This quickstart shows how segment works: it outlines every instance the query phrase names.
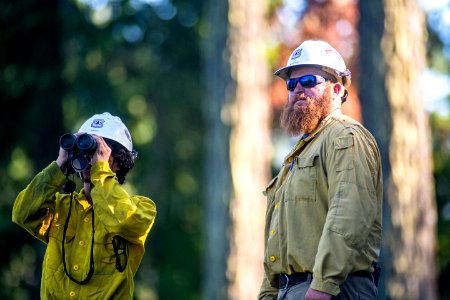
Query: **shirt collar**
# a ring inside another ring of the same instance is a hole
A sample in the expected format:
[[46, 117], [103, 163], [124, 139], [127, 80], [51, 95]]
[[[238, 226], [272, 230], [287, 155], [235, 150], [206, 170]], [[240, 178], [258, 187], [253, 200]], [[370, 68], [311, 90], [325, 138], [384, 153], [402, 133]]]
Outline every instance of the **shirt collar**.
[[336, 117], [343, 114], [340, 108], [336, 108], [331, 112], [320, 122], [315, 130], [310, 133], [303, 134], [300, 139], [296, 144], [289, 154], [285, 157], [285, 162], [291, 157], [295, 155], [303, 146], [311, 140], [321, 131]]

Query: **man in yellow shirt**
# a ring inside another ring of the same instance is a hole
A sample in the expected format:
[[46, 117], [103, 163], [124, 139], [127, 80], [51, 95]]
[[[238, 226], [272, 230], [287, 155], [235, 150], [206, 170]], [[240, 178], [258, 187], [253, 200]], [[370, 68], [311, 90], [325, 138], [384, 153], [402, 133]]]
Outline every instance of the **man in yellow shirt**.
[[[107, 113], [95, 115], [86, 121], [75, 135], [67, 134], [61, 137], [58, 158], [37, 175], [25, 189], [19, 193], [13, 208], [13, 221], [23, 227], [34, 236], [47, 244], [43, 265], [41, 284], [41, 299], [133, 299], [134, 277], [144, 253], [144, 242], [154, 222], [156, 211], [155, 203], [147, 197], [129, 195], [122, 185], [128, 172], [133, 168], [136, 153], [133, 149], [131, 136], [127, 128], [119, 118]], [[74, 191], [75, 187], [69, 175], [76, 173], [83, 181], [83, 189], [79, 192]], [[60, 191], [64, 184], [65, 192]]]
[[265, 233], [264, 277], [258, 299], [377, 299], [375, 266], [379, 258], [381, 240], [382, 190], [382, 174], [379, 150], [373, 136], [358, 122], [342, 114], [340, 109], [348, 94], [347, 89], [350, 84], [350, 74], [340, 54], [326, 42], [309, 40], [302, 43], [291, 55], [286, 66], [274, 73], [287, 82], [288, 100], [281, 117], [281, 125], [290, 136], [300, 136], [297, 144], [287, 156], [279, 173], [266, 188], [267, 206]]

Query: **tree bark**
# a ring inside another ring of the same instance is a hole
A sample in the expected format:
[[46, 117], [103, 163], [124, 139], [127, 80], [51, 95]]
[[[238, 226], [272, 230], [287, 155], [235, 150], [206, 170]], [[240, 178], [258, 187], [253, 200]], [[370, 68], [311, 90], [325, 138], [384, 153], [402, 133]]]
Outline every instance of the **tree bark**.
[[[372, 92], [381, 98], [383, 94], [379, 80], [371, 82], [369, 88], [370, 73], [374, 70], [380, 75], [385, 73], [385, 90], [387, 98], [387, 109], [381, 108], [385, 103], [382, 98], [376, 99], [372, 96], [374, 110], [369, 110], [363, 105], [367, 115], [372, 114], [367, 120], [369, 129], [374, 128], [374, 133], [384, 147], [386, 143], [386, 131], [390, 132], [388, 153], [389, 167], [385, 169], [385, 187], [387, 208], [390, 213], [384, 220], [385, 226], [384, 242], [389, 260], [384, 260], [386, 283], [386, 298], [395, 299], [436, 299], [435, 256], [435, 243], [436, 209], [433, 186], [430, 127], [424, 106], [420, 83], [420, 76], [426, 65], [425, 39], [426, 35], [425, 14], [419, 7], [416, 1], [404, 0], [384, 0], [384, 29], [381, 41], [381, 53], [377, 45], [377, 30], [373, 30], [372, 39], [364, 37], [361, 31], [361, 45], [373, 45], [373, 49], [361, 49], [361, 53], [373, 56], [364, 60], [361, 73], [368, 76], [365, 85], [361, 85], [361, 99]], [[363, 20], [363, 13], [377, 7], [377, 3], [361, 1], [360, 6]], [[389, 122], [384, 121], [387, 112]], [[381, 118], [376, 120], [375, 113]]]
[[391, 123], [389, 106], [385, 86], [385, 75], [387, 67], [384, 60], [380, 45], [384, 30], [384, 9], [382, 1], [359, 1], [360, 20], [359, 24], [360, 48], [359, 62], [361, 74], [364, 75], [359, 78], [360, 87], [359, 91], [363, 117], [365, 126], [376, 138], [380, 151], [382, 163], [384, 188], [383, 207], [383, 235], [381, 255], [381, 263], [382, 269], [381, 278], [378, 287], [378, 294], [380, 299], [386, 299], [387, 294], [385, 282], [386, 278], [390, 278], [393, 273], [391, 252], [386, 241], [388, 234], [392, 230], [390, 206], [387, 200], [387, 189], [390, 173], [389, 152], [390, 134], [392, 125]]
[[204, 223], [204, 247], [202, 296], [204, 300], [215, 299], [227, 299], [227, 284], [226, 271], [229, 242], [227, 232], [229, 224], [229, 205], [231, 194], [231, 180], [229, 158], [229, 138], [230, 124], [221, 117], [229, 102], [227, 91], [232, 83], [229, 67], [229, 56], [227, 47], [228, 21], [226, 12], [228, 8], [227, 0], [206, 1], [205, 13], [206, 17], [206, 28], [202, 45], [204, 94], [203, 114], [205, 122], [205, 175], [204, 180], [205, 184]]
[[231, 231], [230, 256], [228, 262], [228, 277], [230, 281], [229, 294], [229, 299], [256, 299], [262, 279], [263, 269], [263, 236], [266, 202], [262, 193], [270, 178], [270, 127], [271, 115], [269, 98], [267, 94], [269, 77], [266, 54], [265, 40], [267, 29], [265, 20], [266, 8], [264, 4], [255, 5], [252, 1], [236, 0], [229, 0], [229, 43], [231, 54], [232, 75], [236, 83], [234, 102], [230, 110], [230, 117], [232, 124], [230, 143], [230, 152], [231, 170], [234, 193], [231, 204], [231, 218], [232, 224]]

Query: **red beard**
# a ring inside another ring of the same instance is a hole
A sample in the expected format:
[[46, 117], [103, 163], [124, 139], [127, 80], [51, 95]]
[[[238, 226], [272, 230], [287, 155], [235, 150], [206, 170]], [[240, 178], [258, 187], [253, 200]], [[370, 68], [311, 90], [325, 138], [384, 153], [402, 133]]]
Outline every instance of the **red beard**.
[[318, 124], [331, 112], [332, 102], [330, 90], [332, 89], [328, 86], [321, 97], [316, 98], [306, 97], [307, 105], [298, 106], [294, 104], [300, 100], [296, 99], [291, 102], [287, 102], [282, 112], [280, 119], [280, 124], [281, 126], [289, 136], [296, 136], [305, 133], [310, 133], [317, 128]]

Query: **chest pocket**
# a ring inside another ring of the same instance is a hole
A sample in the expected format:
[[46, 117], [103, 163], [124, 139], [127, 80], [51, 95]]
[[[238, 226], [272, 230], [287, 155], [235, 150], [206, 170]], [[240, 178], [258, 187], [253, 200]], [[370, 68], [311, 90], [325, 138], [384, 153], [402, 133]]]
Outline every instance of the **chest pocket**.
[[353, 169], [354, 153], [353, 149], [354, 147], [354, 141], [352, 135], [345, 136], [339, 137], [335, 139], [335, 144], [336, 154], [334, 158], [337, 172]]
[[316, 201], [316, 187], [317, 171], [317, 167], [315, 163], [318, 158], [317, 154], [304, 157], [297, 157], [295, 165], [290, 172], [289, 176], [287, 180], [284, 192], [284, 199], [287, 201]]

